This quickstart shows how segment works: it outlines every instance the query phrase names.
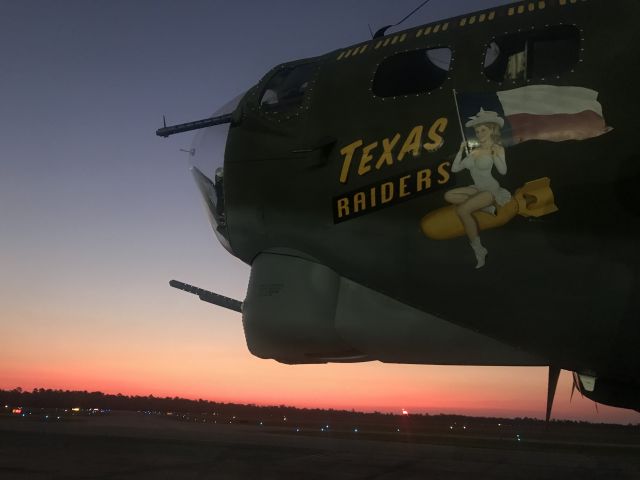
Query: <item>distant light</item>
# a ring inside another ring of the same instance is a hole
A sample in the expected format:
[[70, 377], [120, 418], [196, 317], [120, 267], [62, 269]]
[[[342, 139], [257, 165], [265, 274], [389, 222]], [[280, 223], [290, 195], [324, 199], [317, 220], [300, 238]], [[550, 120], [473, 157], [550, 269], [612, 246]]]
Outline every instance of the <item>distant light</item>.
[[358, 428], [354, 428], [354, 432], [357, 433], [358, 432]]
[[498, 427], [501, 427], [501, 423], [498, 423]]
[[298, 428], [300, 427], [296, 428], [296, 432], [300, 432], [300, 428]]
[[59, 416], [57, 416], [57, 418], [59, 421], [61, 417]]
[[80, 410], [80, 408], [79, 407], [75, 407], [71, 409], [73, 412], [79, 412]]
[[12, 413], [15, 414], [22, 414], [22, 408], [18, 407], [20, 408], [16, 408], [12, 409]]
[[287, 421], [287, 417], [285, 417], [287, 416], [283, 417], [283, 421]]
[[5, 405], [4, 408], [7, 408], [5, 409], [9, 408], [9, 405]]
[[466, 426], [462, 426], [464, 427], [462, 428], [466, 430], [467, 427]]
[[409, 415], [409, 412], [405, 409], [403, 407], [402, 411], [402, 415]]
[[260, 420], [259, 425], [263, 425], [263, 422], [261, 421]]
[[322, 426], [321, 431], [324, 432], [325, 430], [324, 426], [323, 428]]
[[450, 430], [454, 429], [453, 428], [453, 426], [449, 426]]
[[327, 426], [324, 428], [329, 429], [329, 425], [325, 425]]
[[400, 432], [400, 429], [398, 427], [397, 432]]

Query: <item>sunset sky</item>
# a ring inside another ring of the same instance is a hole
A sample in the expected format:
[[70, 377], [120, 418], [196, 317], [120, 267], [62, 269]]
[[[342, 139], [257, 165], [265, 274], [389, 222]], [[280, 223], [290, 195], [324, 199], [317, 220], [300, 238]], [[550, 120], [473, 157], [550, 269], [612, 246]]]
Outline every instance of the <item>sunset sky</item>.
[[[392, 411], [543, 417], [546, 397], [546, 368], [473, 368], [371, 363], [341, 365], [287, 366], [254, 357], [247, 351], [240, 315], [212, 306], [167, 286], [172, 277], [238, 299], [244, 299], [250, 268], [227, 253], [214, 238], [181, 148], [189, 148], [193, 135], [189, 133], [163, 140], [154, 135], [165, 113], [169, 124], [201, 119], [257, 82], [274, 64], [311, 56], [369, 39], [369, 30], [398, 21], [419, 4], [418, 0], [251, 1], [247, 0], [102, 0], [20, 1], [0, 0], [0, 133], [2, 140], [0, 181], [0, 388], [59, 388], [210, 399], [214, 401]], [[570, 405], [571, 376], [563, 371], [556, 399], [555, 418], [640, 423], [640, 413], [594, 405], [577, 394]], [[408, 27], [508, 2], [496, 0], [434, 0], [403, 26]]]

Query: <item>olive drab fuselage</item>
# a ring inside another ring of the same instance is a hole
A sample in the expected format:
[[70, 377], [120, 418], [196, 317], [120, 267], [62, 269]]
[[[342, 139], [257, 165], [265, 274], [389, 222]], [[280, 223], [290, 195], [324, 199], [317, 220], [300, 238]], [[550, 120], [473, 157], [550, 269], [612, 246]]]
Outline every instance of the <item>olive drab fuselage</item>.
[[[226, 232], [233, 254], [250, 264], [264, 252], [279, 252], [323, 265], [344, 278], [418, 310], [544, 359], [544, 363], [632, 385], [640, 386], [640, 247], [640, 159], [637, 142], [639, 40], [640, 4], [634, 1], [549, 0], [514, 3], [377, 38], [318, 57], [277, 66], [247, 93], [232, 116], [224, 162]], [[576, 55], [571, 65], [554, 72], [556, 57], [543, 57], [553, 39], [561, 39], [567, 58]], [[494, 138], [474, 130], [486, 110], [503, 124]], [[411, 61], [428, 56], [423, 73], [414, 73]], [[504, 59], [503, 73], [495, 74], [495, 65]], [[531, 61], [546, 74], [534, 74]], [[489, 57], [492, 48], [498, 60]]]

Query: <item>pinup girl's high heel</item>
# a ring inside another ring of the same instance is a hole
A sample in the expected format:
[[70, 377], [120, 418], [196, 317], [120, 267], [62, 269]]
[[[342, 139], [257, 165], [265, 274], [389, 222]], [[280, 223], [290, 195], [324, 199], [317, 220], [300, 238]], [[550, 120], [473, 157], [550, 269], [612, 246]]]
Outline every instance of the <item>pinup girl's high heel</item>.
[[482, 268], [485, 264], [485, 259], [489, 251], [481, 244], [479, 236], [470, 241], [470, 244], [473, 250], [476, 257], [477, 262], [476, 269]]

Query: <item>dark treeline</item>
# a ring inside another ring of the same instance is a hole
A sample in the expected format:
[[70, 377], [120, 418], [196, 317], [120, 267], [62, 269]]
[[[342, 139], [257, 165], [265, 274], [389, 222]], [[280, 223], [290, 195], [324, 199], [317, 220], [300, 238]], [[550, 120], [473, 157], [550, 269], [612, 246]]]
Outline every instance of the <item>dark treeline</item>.
[[113, 410], [146, 411], [169, 411], [202, 413], [209, 412], [220, 404], [203, 400], [191, 400], [175, 397], [167, 397], [163, 398], [151, 396], [127, 396], [120, 394], [106, 394], [102, 392], [59, 390], [36, 388], [31, 391], [24, 391], [19, 387], [9, 391], [0, 389], [0, 403], [31, 408], [69, 408], [78, 407], [84, 409], [95, 408]]
[[[350, 421], [356, 418], [363, 420], [368, 417], [372, 420], [383, 418], [394, 419], [400, 415], [339, 410], [308, 409], [298, 408], [283, 405], [277, 406], [259, 406], [252, 404], [238, 404], [214, 402], [201, 399], [193, 400], [176, 397], [134, 396], [127, 396], [120, 394], [107, 394], [100, 392], [57, 390], [38, 388], [28, 391], [17, 388], [12, 390], [0, 390], [0, 403], [34, 409], [41, 408], [73, 408], [136, 411], [169, 412], [195, 414], [214, 414], [238, 418], [262, 418], [293, 422], [300, 420], [321, 422], [332, 421]], [[465, 417], [460, 416], [445, 416], [449, 419], [462, 421]]]
[[[316, 420], [322, 422], [330, 418], [334, 421], [339, 420], [350, 420], [358, 417], [362, 420], [367, 417], [374, 417], [378, 420], [382, 417], [399, 418], [403, 416], [386, 413], [369, 413], [341, 410], [308, 409], [285, 406], [259, 406], [252, 404], [238, 404], [214, 402], [201, 399], [193, 400], [176, 397], [128, 396], [120, 394], [107, 394], [100, 392], [57, 390], [38, 388], [28, 391], [17, 388], [12, 390], [0, 390], [0, 403], [29, 408], [72, 408], [91, 409], [95, 408], [109, 410], [170, 412], [196, 414], [209, 414], [232, 415], [238, 417], [256, 418], [258, 416], [282, 419], [287, 418], [291, 421], [303, 418], [308, 421]], [[438, 415], [445, 423], [454, 422], [463, 422], [470, 417], [459, 415]], [[535, 419], [521, 419], [525, 421], [539, 422]], [[426, 415], [412, 415], [412, 417], [430, 417]], [[496, 419], [485, 419], [492, 422]]]
[[[285, 406], [261, 406], [213, 402], [201, 399], [193, 400], [176, 397], [134, 396], [127, 396], [120, 394], [106, 394], [102, 392], [74, 391], [37, 388], [29, 392], [16, 387], [12, 390], [0, 390], [0, 404], [13, 407], [17, 406], [34, 409], [69, 409], [77, 407], [83, 409], [93, 409], [155, 412], [164, 413], [169, 412], [190, 414], [216, 415], [235, 419], [239, 421], [243, 419], [262, 419], [281, 422], [315, 422], [321, 424], [327, 422], [358, 425], [377, 424], [402, 425], [409, 420], [403, 415], [376, 412], [369, 413], [341, 410], [308, 409]], [[544, 426], [544, 421], [533, 418], [504, 418], [470, 417], [459, 415], [447, 415], [411, 414], [411, 424], [415, 427], [421, 424], [433, 426], [470, 425], [480, 426], [496, 425], [499, 421], [505, 426]], [[553, 421], [558, 424], [578, 424], [596, 426], [587, 422]], [[615, 428], [629, 428], [619, 425], [608, 425]], [[638, 425], [632, 429], [637, 430]]]

